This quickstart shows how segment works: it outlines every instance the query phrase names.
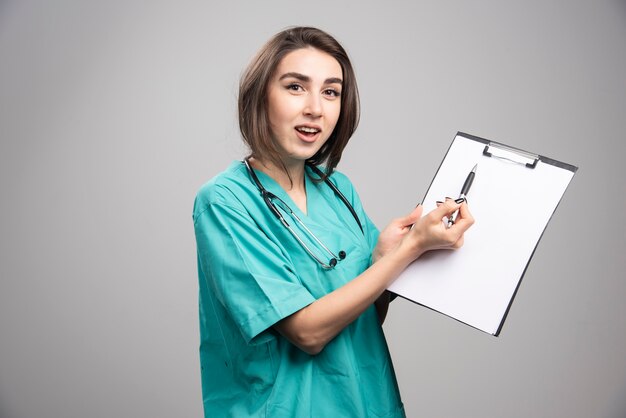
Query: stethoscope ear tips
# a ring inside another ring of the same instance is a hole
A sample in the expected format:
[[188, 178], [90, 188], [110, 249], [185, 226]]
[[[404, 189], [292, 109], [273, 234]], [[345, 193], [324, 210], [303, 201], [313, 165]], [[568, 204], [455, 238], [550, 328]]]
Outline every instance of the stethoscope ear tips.
[[[333, 268], [336, 266], [338, 262], [337, 258], [334, 257], [330, 259], [328, 265], [331, 267], [329, 268]], [[339, 250], [338, 256], [340, 260], [344, 260], [345, 259], [347, 254], [346, 253], [345, 251], [341, 250], [340, 252]]]

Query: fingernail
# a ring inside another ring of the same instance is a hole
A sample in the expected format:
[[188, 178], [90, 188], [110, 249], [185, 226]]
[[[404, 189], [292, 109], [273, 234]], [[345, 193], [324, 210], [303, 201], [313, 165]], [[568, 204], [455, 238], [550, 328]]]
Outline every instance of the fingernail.
[[436, 201], [437, 204], [443, 204], [443, 202], [441, 201]]
[[450, 197], [445, 197], [446, 201], [447, 200], [453, 199]]
[[465, 200], [465, 198], [459, 198], [455, 200], [455, 203], [460, 204], [464, 202]]

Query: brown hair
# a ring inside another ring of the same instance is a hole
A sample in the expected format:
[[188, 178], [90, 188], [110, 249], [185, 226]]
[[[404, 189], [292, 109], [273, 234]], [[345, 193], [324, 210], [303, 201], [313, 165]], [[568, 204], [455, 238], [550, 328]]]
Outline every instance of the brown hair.
[[353, 68], [346, 52], [335, 38], [323, 31], [312, 27], [293, 27], [280, 32], [270, 39], [259, 51], [245, 70], [240, 82], [238, 103], [239, 125], [242, 136], [251, 151], [251, 156], [263, 159], [266, 158], [278, 166], [285, 168], [272, 137], [267, 108], [267, 87], [279, 63], [288, 53], [303, 48], [312, 47], [328, 54], [337, 60], [341, 67], [343, 74], [340, 115], [335, 128], [326, 142], [317, 153], [306, 161], [315, 165], [326, 164], [326, 177], [331, 174], [339, 162], [344, 149], [357, 127], [359, 120], [359, 95]]

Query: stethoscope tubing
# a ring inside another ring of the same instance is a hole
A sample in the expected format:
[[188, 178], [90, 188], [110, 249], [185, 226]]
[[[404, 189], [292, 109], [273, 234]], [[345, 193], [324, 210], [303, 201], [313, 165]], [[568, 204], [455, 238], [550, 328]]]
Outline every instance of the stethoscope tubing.
[[[304, 223], [290, 207], [287, 203], [271, 192], [270, 192], [263, 186], [246, 158], [243, 162], [253, 182], [257, 187], [265, 203], [274, 215], [300, 244], [310, 256], [318, 262], [323, 268], [328, 269], [334, 268], [339, 260], [344, 259], [346, 255], [344, 251], [340, 251], [339, 256], [335, 254], [325, 245], [319, 239]], [[280, 203], [283, 210], [289, 213], [304, 230], [308, 233], [310, 237], [324, 249], [331, 257], [327, 264], [317, 256], [313, 252], [293, 229], [289, 224], [273, 201], [274, 198]], [[350, 203], [340, 190], [326, 177], [324, 181], [333, 191], [350, 211], [362, 232], [363, 228], [356, 212]], [[321, 178], [325, 177], [318, 168], [309, 164], [313, 172]]]

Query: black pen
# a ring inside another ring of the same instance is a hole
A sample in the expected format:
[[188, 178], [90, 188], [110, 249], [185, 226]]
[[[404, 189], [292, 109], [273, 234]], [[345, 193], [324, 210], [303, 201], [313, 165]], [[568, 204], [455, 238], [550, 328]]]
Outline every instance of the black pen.
[[[475, 176], [476, 171], [477, 167], [477, 163], [468, 175], [463, 185], [458, 199], [454, 200], [458, 203], [461, 203], [466, 200], [466, 197], [469, 191]], [[456, 218], [458, 214], [458, 211], [456, 211], [448, 218], [448, 227], [451, 227], [455, 222]]]

